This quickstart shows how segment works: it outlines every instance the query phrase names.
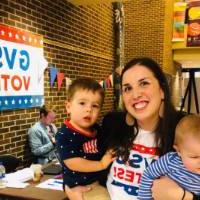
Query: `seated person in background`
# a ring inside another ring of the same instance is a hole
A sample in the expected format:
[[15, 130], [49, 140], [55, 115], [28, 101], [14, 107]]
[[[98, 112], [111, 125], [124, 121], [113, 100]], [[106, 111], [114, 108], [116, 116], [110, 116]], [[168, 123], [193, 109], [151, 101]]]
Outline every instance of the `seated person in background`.
[[174, 148], [177, 152], [170, 152], [166, 154], [150, 165], [144, 172], [139, 190], [139, 194], [138, 199], [141, 200], [149, 200], [153, 199], [152, 197], [151, 188], [154, 180], [162, 176], [168, 176], [179, 184], [183, 189], [183, 193], [182, 200], [184, 200], [185, 194], [185, 190], [189, 191], [195, 195], [200, 195], [200, 117], [196, 115], [187, 115], [181, 119], [176, 128], [175, 133], [175, 141]]
[[55, 119], [55, 115], [56, 107], [49, 104], [46, 104], [40, 108], [40, 120], [37, 122], [29, 129], [28, 134], [29, 143], [31, 150], [32, 153], [36, 160], [36, 163], [43, 164], [45, 164], [51, 161], [55, 158], [55, 133], [57, 132], [57, 128], [56, 127], [53, 123]]
[[[100, 175], [100, 171], [107, 168], [115, 158], [113, 158], [113, 153], [110, 149], [103, 157], [102, 148], [102, 133], [99, 126], [96, 124], [104, 99], [104, 91], [100, 84], [94, 80], [89, 78], [81, 78], [73, 81], [68, 90], [68, 100], [66, 103], [66, 108], [67, 112], [70, 116], [70, 119], [65, 121], [63, 125], [56, 135], [56, 146], [61, 158], [63, 167], [64, 189], [66, 194], [70, 200], [95, 199], [106, 200], [110, 199], [106, 188], [98, 184], [98, 179]], [[92, 187], [91, 191], [83, 193], [83, 187], [88, 184], [88, 188]], [[99, 193], [98, 199], [97, 196], [89, 195], [90, 192], [96, 195]]]

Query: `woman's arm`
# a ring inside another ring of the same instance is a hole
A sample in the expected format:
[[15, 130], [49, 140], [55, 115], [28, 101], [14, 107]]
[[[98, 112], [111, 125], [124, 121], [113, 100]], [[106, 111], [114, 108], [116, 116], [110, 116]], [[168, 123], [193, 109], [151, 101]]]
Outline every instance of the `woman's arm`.
[[[163, 177], [159, 179], [158, 179], [153, 182], [152, 193], [153, 198], [156, 200], [163, 200], [163, 197], [165, 197], [165, 199], [176, 200], [182, 200], [182, 198], [184, 194], [184, 189], [183, 189], [175, 182], [169, 178], [167, 177]], [[187, 191], [186, 190], [184, 200], [193, 200], [193, 194]]]

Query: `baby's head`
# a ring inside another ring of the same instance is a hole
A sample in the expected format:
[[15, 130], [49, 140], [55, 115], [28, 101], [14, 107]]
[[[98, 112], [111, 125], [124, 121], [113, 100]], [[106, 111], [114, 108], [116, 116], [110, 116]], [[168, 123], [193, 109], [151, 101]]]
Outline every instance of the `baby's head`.
[[188, 115], [184, 117], [183, 117], [178, 124], [175, 131], [175, 140], [174, 147], [182, 159], [184, 166], [190, 171], [194, 173], [200, 174], [200, 116], [196, 115]]
[[104, 91], [100, 84], [96, 81], [90, 78], [81, 78], [73, 81], [68, 90], [68, 101], [66, 101], [66, 109], [68, 113], [70, 116], [70, 121], [72, 125], [80, 130], [85, 131], [89, 131], [93, 124], [97, 121], [104, 99]]

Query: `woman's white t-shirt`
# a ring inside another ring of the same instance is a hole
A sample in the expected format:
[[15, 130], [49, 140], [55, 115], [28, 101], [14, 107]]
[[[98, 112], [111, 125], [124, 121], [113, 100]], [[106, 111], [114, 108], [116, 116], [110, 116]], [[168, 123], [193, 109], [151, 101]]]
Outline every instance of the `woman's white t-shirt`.
[[138, 134], [135, 140], [129, 156], [129, 160], [126, 164], [119, 158], [113, 162], [108, 177], [107, 184], [107, 188], [109, 192], [110, 196], [112, 200], [136, 200], [139, 186], [143, 172], [146, 168], [150, 164], [158, 158], [159, 157], [155, 155], [157, 149], [155, 143], [155, 134], [151, 132], [144, 130], [139, 130]]

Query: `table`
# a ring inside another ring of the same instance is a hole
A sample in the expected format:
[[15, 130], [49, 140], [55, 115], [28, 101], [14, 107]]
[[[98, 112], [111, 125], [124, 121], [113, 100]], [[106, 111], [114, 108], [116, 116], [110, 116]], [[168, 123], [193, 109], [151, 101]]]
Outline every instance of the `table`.
[[[11, 188], [6, 188], [0, 189], [0, 200], [11, 200], [9, 199], [15, 200], [19, 200], [23, 199], [30, 200], [67, 200], [66, 196], [63, 191], [54, 190], [35, 187], [38, 183], [36, 183], [30, 182], [30, 185], [25, 188], [21, 189]], [[41, 181], [44, 181], [48, 179], [54, 177], [51, 175], [44, 175]]]

